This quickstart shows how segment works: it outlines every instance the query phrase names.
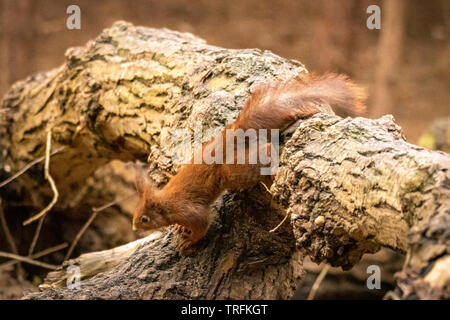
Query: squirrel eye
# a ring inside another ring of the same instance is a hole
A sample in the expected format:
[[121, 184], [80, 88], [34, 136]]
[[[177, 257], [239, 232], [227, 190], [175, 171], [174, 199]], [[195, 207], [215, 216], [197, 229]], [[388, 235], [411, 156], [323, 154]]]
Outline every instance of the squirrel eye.
[[149, 217], [145, 216], [142, 216], [140, 220], [141, 220], [142, 223], [148, 223], [150, 221]]

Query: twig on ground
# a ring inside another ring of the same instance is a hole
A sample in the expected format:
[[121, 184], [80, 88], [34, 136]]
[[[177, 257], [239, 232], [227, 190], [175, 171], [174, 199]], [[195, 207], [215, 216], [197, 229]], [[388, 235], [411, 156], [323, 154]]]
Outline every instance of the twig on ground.
[[[45, 172], [45, 178], [48, 180], [54, 195], [52, 200], [46, 208], [45, 208], [39, 213], [23, 222], [24, 226], [29, 224], [34, 221], [44, 216], [47, 212], [51, 210], [56, 203], [58, 199], [59, 195], [58, 190], [54, 181], [49, 171], [50, 162], [51, 142], [52, 137], [51, 130], [48, 131], [47, 138], [46, 153], [45, 160], [45, 164], [44, 168]], [[41, 230], [36, 230], [39, 231]]]
[[33, 253], [37, 242], [40, 234], [45, 217], [46, 216], [42, 216], [39, 220], [38, 224], [35, 231], [32, 241], [30, 245], [28, 253], [28, 257], [31, 257]]
[[64, 258], [64, 261], [68, 260], [70, 257], [73, 251], [79, 240], [84, 233], [96, 217], [98, 213], [98, 211], [95, 211], [93, 210], [91, 215], [87, 221], [80, 230], [77, 234], [75, 238], [69, 248]]
[[[44, 155], [32, 161], [26, 165], [16, 173], [10, 177], [0, 183], [0, 188], [1, 188], [13, 181], [23, 174], [32, 167], [37, 164], [41, 162], [45, 159], [45, 155]], [[66, 148], [64, 147], [60, 147], [51, 153], [51, 157], [52, 156], [64, 150]]]
[[[2, 226], [2, 228], [8, 243], [13, 254], [19, 255], [18, 250], [16, 245], [14, 239], [11, 234], [5, 217], [2, 205], [2, 200], [0, 197], [0, 218]], [[18, 279], [22, 279], [24, 274], [21, 264], [18, 264], [17, 267], [16, 271], [17, 277]]]
[[322, 269], [320, 273], [316, 279], [313, 285], [307, 298], [307, 300], [313, 300], [320, 285], [323, 280], [328, 272], [330, 268], [330, 266], [329, 265], [325, 265]]
[[289, 215], [287, 212], [286, 214], [282, 221], [274, 228], [269, 231], [271, 233], [275, 232], [287, 219]]
[[260, 181], [260, 182], [267, 192], [272, 195], [271, 191], [270, 190], [264, 182]]
[[68, 250], [64, 259], [64, 261], [68, 260], [72, 254], [74, 249], [81, 237], [88, 228], [93, 221], [100, 212], [118, 203], [131, 197], [131, 195], [114, 200], [100, 207], [96, 207], [92, 208], [92, 214], [80, 230], [76, 236]]
[[[32, 255], [30, 258], [34, 259], [38, 259], [39, 258], [50, 254], [63, 249], [67, 247], [69, 245], [65, 242], [56, 246], [51, 247], [38, 252]], [[21, 263], [17, 260], [11, 260], [13, 261], [9, 261], [2, 264], [0, 264], [0, 270], [9, 266], [16, 265], [14, 264]]]
[[119, 203], [129, 198], [134, 195], [129, 195], [122, 197], [118, 199], [117, 199], [105, 204], [105, 205], [99, 207], [95, 207], [91, 209], [96, 212], [100, 212]]
[[3, 257], [12, 259], [27, 263], [38, 266], [48, 269], [55, 270], [59, 267], [58, 266], [49, 264], [35, 260], [32, 259], [28, 257], [25, 257], [14, 254], [9, 253], [1, 251], [0, 252], [0, 256]]

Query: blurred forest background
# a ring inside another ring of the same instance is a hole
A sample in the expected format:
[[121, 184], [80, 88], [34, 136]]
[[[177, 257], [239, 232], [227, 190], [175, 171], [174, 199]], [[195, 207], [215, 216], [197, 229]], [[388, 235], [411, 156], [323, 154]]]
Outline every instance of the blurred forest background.
[[[137, 25], [171, 29], [192, 33], [203, 38], [210, 44], [230, 48], [257, 48], [270, 50], [283, 57], [299, 60], [311, 71], [322, 72], [329, 71], [344, 72], [367, 87], [370, 95], [368, 116], [375, 117], [388, 113], [392, 113], [404, 130], [406, 138], [411, 142], [416, 143], [420, 135], [434, 119], [450, 116], [449, 99], [450, 46], [448, 39], [450, 31], [450, 2], [446, 0], [399, 0], [395, 1], [355, 0], [336, 1], [330, 0], [245, 0], [214, 1], [206, 0], [116, 0], [100, 1], [78, 0], [0, 0], [1, 10], [0, 95], [4, 94], [12, 83], [35, 72], [48, 70], [63, 63], [65, 50], [70, 47], [83, 45], [117, 20], [125, 20]], [[382, 6], [382, 30], [370, 30], [365, 26], [368, 15], [365, 10], [371, 3]], [[66, 25], [66, 7], [76, 3], [81, 9], [81, 30], [67, 30]]]
[[[0, 0], [0, 95], [2, 96], [14, 82], [37, 72], [53, 69], [64, 62], [64, 53], [70, 47], [83, 45], [118, 20], [125, 20], [136, 25], [170, 29], [192, 33], [204, 39], [210, 44], [228, 48], [257, 48], [269, 50], [283, 57], [299, 60], [311, 71], [320, 73], [330, 71], [345, 73], [368, 89], [369, 96], [367, 116], [372, 118], [391, 113], [403, 128], [406, 139], [415, 144], [434, 120], [450, 117], [449, 71], [450, 67], [450, 0], [347, 0], [343, 1], [327, 0], [233, 0], [223, 1], [201, 0], [113, 0], [103, 1], [81, 0]], [[317, 294], [316, 298], [381, 298], [394, 282], [393, 273], [401, 268], [402, 258], [387, 249], [370, 256], [348, 273], [332, 268]], [[17, 283], [14, 278], [2, 278], [0, 272], [0, 298], [18, 298], [24, 288], [35, 289], [30, 281]], [[371, 292], [365, 287], [366, 267], [373, 262], [383, 264], [383, 291]], [[299, 287], [296, 298], [306, 298], [321, 267], [307, 262], [306, 269], [310, 272]], [[367, 7], [373, 4], [381, 5], [382, 30], [370, 30], [366, 27]], [[75, 3], [81, 8], [81, 30], [68, 30], [66, 26], [66, 8]], [[74, 254], [119, 245], [110, 243], [92, 246], [92, 242], [81, 247]], [[124, 223], [128, 234], [120, 238], [122, 243], [131, 233], [129, 223]], [[72, 240], [85, 217], [72, 234], [60, 237]], [[30, 236], [22, 241], [28, 245]]]

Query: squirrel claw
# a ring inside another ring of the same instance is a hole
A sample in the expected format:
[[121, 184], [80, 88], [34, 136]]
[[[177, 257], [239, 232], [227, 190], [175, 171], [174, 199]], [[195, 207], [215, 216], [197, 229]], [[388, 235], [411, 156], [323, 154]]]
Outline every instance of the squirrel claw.
[[181, 233], [184, 231], [182, 230], [183, 228], [181, 225], [175, 224], [172, 228], [175, 233]]
[[191, 230], [190, 230], [185, 227], [181, 225], [175, 224], [173, 227], [173, 231], [176, 233], [180, 234], [186, 237], [187, 237], [192, 233]]

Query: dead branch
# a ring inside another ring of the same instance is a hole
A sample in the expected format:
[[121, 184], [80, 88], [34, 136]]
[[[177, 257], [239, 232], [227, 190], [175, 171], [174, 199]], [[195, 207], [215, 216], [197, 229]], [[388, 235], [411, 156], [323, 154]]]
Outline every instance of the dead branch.
[[7, 258], [12, 259], [30, 264], [42, 267], [48, 269], [55, 270], [59, 267], [58, 266], [49, 264], [32, 259], [28, 257], [25, 257], [14, 254], [9, 253], [0, 251], [0, 256], [3, 257]]
[[307, 300], [314, 300], [316, 293], [320, 286], [323, 280], [326, 276], [330, 268], [330, 266], [329, 265], [325, 265], [317, 277], [315, 281], [307, 298]]
[[[10, 177], [0, 183], [0, 188], [4, 187], [5, 186], [19, 177], [32, 167], [37, 164], [43, 161], [44, 160], [46, 156], [45, 155], [43, 156], [38, 158], [32, 161], [26, 165], [16, 173]], [[54, 155], [64, 150], [65, 148], [66, 147], [61, 147], [52, 152], [51, 155]]]
[[53, 198], [51, 202], [39, 213], [23, 222], [24, 227], [25, 226], [36, 220], [41, 219], [41, 220], [37, 227], [36, 234], [30, 247], [29, 254], [30, 255], [32, 254], [33, 250], [38, 238], [44, 217], [48, 211], [50, 211], [56, 203], [58, 199], [59, 195], [55, 182], [50, 174], [49, 170], [50, 164], [51, 144], [52, 136], [51, 129], [47, 134], [46, 152], [45, 159], [45, 163], [44, 167], [45, 177], [49, 182], [50, 185], [53, 192]]
[[71, 245], [68, 250], [65, 256], [64, 261], [68, 260], [72, 254], [74, 249], [76, 246], [81, 237], [91, 224], [94, 220], [96, 218], [97, 214], [104, 210], [121, 202], [122, 201], [130, 198], [130, 196], [126, 196], [119, 199], [117, 199], [106, 204], [100, 207], [98, 207], [92, 208], [92, 212], [90, 217], [89, 218], [77, 234]]
[[[45, 256], [63, 249], [67, 247], [69, 245], [66, 243], [62, 243], [62, 244], [48, 248], [33, 254], [30, 258], [35, 260], [41, 257]], [[12, 260], [14, 261], [9, 261], [2, 264], [0, 264], [0, 270], [16, 264], [20, 262], [17, 260]]]
[[[19, 255], [18, 250], [15, 242], [12, 236], [7, 223], [4, 213], [2, 205], [2, 200], [0, 197], [0, 220], [2, 227], [4, 233], [11, 250], [13, 254]], [[20, 279], [23, 277], [24, 273], [22, 268], [20, 264], [18, 264], [17, 269], [17, 278]]]

